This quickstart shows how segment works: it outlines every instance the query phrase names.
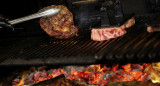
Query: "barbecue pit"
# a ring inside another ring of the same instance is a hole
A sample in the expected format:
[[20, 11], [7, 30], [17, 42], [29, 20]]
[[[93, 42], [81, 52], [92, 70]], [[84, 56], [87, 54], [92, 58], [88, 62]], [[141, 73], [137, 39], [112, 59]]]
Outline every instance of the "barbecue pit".
[[[123, 8], [123, 14], [124, 15], [120, 14], [120, 20], [116, 20], [115, 17], [113, 7], [114, 9], [114, 3], [113, 5], [114, 0], [103, 0], [106, 2], [102, 5], [108, 9], [103, 9], [104, 15], [106, 16], [98, 15], [95, 17], [99, 19], [94, 19], [95, 16], [91, 16], [94, 21], [88, 28], [89, 20], [85, 20], [87, 24], [80, 28], [78, 35], [72, 38], [63, 40], [57, 39], [50, 37], [40, 28], [38, 19], [36, 20], [26, 22], [15, 26], [16, 27], [14, 32], [6, 30], [3, 31], [0, 37], [0, 64], [2, 75], [1, 81], [3, 86], [13, 85], [12, 82], [8, 83], [8, 81], [12, 81], [18, 77], [21, 78], [21, 72], [29, 70], [30, 67], [35, 67], [35, 70], [42, 66], [46, 66], [50, 68], [48, 70], [57, 68], [55, 69], [63, 68], [67, 66], [82, 66], [86, 68], [92, 65], [99, 65], [103, 67], [102, 65], [106, 65], [112, 68], [112, 66], [117, 65], [122, 65], [118, 67], [120, 67], [129, 64], [133, 65], [136, 64], [144, 64], [142, 63], [151, 64], [156, 63], [160, 61], [159, 56], [160, 58], [160, 36], [159, 32], [148, 33], [146, 28], [148, 24], [155, 25], [160, 23], [159, 11], [158, 7], [160, 2], [154, 2], [158, 4], [154, 8], [150, 9], [150, 6], [154, 5], [154, 3], [147, 3], [153, 1], [151, 0], [144, 2], [148, 0], [141, 0], [142, 1], [136, 0], [128, 0], [128, 4], [125, 0], [120, 0], [121, 4], [121, 11]], [[104, 27], [119, 26], [121, 21], [122, 16], [125, 20], [125, 17], [130, 15], [131, 13], [135, 13], [135, 19], [136, 24], [131, 28], [127, 29], [127, 33], [123, 36], [113, 39], [100, 42], [92, 41], [90, 37], [91, 31], [90, 27], [94, 27], [98, 24], [101, 24], [96, 27]], [[57, 5], [60, 4], [66, 5], [70, 10], [72, 6], [70, 3], [72, 0], [65, 1], [61, 0], [56, 2], [52, 2], [55, 0], [44, 0], [40, 1], [38, 0], [33, 2], [36, 3], [33, 7], [32, 13], [35, 9], [40, 8], [53, 4]], [[70, 82], [75, 83], [70, 79], [69, 79], [64, 75], [58, 74], [61, 76], [52, 77], [52, 79], [59, 77], [64, 80], [68, 80]], [[130, 82], [133, 83], [149, 83], [154, 84], [153, 86], [159, 86], [147, 80], [146, 82], [145, 80], [141, 82]], [[100, 1], [88, 6], [89, 7], [93, 5], [98, 6], [102, 4], [101, 0]], [[74, 15], [77, 15], [74, 8], [72, 11]], [[135, 7], [133, 3], [137, 4], [137, 8], [133, 8]], [[75, 20], [76, 24], [80, 24], [76, 20]], [[94, 9], [89, 8], [88, 12], [89, 11]], [[87, 19], [89, 17], [83, 16]], [[113, 84], [112, 82], [107, 85]], [[128, 82], [122, 82], [123, 84]], [[82, 17], [81, 15], [77, 17]], [[104, 18], [99, 18], [101, 16]], [[121, 83], [120, 81], [116, 83]], [[118, 14], [115, 16], [118, 17]], [[47, 71], [46, 69], [43, 70]], [[12, 16], [15, 17], [15, 15]]]

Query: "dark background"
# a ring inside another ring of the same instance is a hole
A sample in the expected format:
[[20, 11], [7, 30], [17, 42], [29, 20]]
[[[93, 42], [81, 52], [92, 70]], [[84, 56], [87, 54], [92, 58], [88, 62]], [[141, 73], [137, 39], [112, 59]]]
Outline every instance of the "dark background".
[[38, 5], [38, 0], [1, 0], [0, 3], [0, 14], [2, 14], [2, 15], [7, 17], [11, 19], [13, 19], [27, 15], [29, 15], [29, 14], [37, 12], [39, 8]]
[[62, 0], [55, 0], [57, 1], [53, 0], [0, 0], [0, 14], [2, 14], [2, 15], [7, 17], [11, 19], [13, 19], [25, 16], [31, 14], [36, 13], [34, 12], [38, 12], [39, 9], [45, 7], [45, 6], [49, 6], [55, 4], [53, 5], [59, 4], [65, 2]]
[[[0, 13], [12, 19], [20, 17], [31, 14], [37, 12], [40, 8], [51, 5], [63, 4], [64, 3], [68, 1], [66, 0], [0, 0]], [[151, 9], [147, 8], [148, 7], [152, 6], [146, 3], [148, 3], [153, 4], [149, 1], [156, 1], [154, 0], [120, 0], [121, 2], [124, 13], [125, 14], [129, 14], [133, 12], [138, 14], [142, 14], [147, 12], [147, 11]], [[160, 4], [156, 5], [159, 6], [159, 5]]]
[[[11, 19], [13, 19], [28, 15], [36, 12], [41, 8], [55, 4], [54, 5], [62, 4], [68, 1], [66, 0], [0, 0], [0, 14], [2, 14], [6, 16]], [[160, 9], [160, 0], [120, 0], [122, 5], [122, 8], [125, 16], [126, 15], [133, 13], [138, 14], [142, 14], [151, 13]]]

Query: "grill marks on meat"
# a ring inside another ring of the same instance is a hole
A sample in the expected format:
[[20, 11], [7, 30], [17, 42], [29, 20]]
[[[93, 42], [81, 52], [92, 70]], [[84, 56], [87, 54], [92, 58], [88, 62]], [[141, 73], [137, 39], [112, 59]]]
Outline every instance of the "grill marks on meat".
[[119, 27], [110, 28], [96, 29], [92, 29], [91, 32], [91, 39], [95, 41], [100, 41], [109, 40], [110, 39], [119, 37], [124, 35], [125, 33], [126, 35], [126, 30], [125, 29], [132, 27], [135, 23], [135, 18], [133, 17], [130, 19], [121, 26]]
[[124, 28], [122, 27], [114, 27], [116, 28], [111, 28], [97, 29], [92, 29], [91, 33], [92, 31], [91, 35], [91, 39], [95, 41], [100, 41], [109, 40], [109, 39], [118, 37], [123, 36], [126, 32]]
[[46, 33], [52, 37], [54, 37], [58, 39], [65, 39], [70, 38], [76, 35], [78, 31], [78, 27], [74, 26], [73, 16], [72, 14], [65, 6], [61, 5], [55, 6], [57, 5], [53, 5], [48, 7], [57, 7], [61, 8], [61, 11], [57, 14], [54, 16], [47, 18], [41, 18], [40, 21], [40, 25], [41, 27]]

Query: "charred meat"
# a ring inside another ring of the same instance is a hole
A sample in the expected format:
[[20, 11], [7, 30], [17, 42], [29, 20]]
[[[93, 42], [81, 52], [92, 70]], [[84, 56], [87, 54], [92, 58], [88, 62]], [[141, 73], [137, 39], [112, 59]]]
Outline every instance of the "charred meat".
[[40, 21], [40, 25], [41, 27], [49, 36], [54, 37], [58, 39], [65, 39], [70, 38], [76, 35], [78, 31], [78, 27], [74, 26], [73, 16], [71, 12], [67, 9], [68, 8], [62, 5], [53, 5], [48, 7], [57, 7], [61, 8], [61, 11], [57, 14], [51, 17], [47, 18], [41, 18]]

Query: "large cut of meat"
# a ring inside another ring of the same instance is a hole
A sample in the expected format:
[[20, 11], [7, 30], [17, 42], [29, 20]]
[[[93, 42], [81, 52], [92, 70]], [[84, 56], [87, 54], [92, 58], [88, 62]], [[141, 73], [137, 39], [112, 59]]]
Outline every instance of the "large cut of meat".
[[119, 27], [110, 28], [96, 29], [92, 29], [91, 32], [91, 39], [95, 41], [101, 41], [108, 40], [114, 38], [116, 38], [122, 36], [126, 33], [126, 30], [125, 29], [132, 27], [135, 23], [135, 18], [133, 17], [127, 21], [122, 25]]
[[115, 37], [123, 36], [126, 32], [124, 28], [122, 27], [114, 27], [116, 28], [111, 28], [97, 29], [92, 29], [91, 34], [91, 39], [95, 41], [101, 41], [108, 40], [112, 38], [117, 38]]
[[78, 28], [75, 26], [74, 25], [73, 16], [71, 12], [67, 9], [68, 8], [62, 5], [53, 5], [48, 7], [57, 7], [61, 8], [61, 11], [57, 14], [51, 17], [47, 18], [41, 18], [40, 21], [40, 25], [41, 27], [49, 36], [54, 37], [58, 39], [64, 39], [72, 37], [76, 35], [78, 31]]

